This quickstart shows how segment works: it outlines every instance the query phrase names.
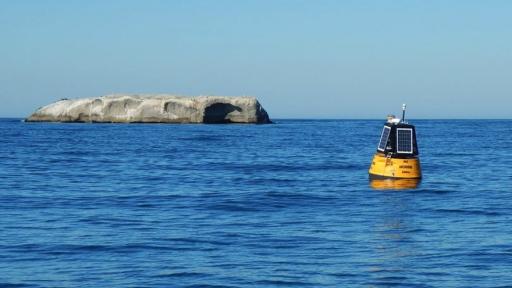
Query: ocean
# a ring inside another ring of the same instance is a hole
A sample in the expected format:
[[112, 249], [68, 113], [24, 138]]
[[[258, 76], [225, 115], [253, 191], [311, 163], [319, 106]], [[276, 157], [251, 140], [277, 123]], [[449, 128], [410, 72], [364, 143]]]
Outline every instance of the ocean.
[[374, 189], [368, 179], [368, 169], [377, 146], [384, 120], [276, 120], [274, 125], [61, 124], [51, 123], [24, 123], [17, 119], [0, 119], [0, 287], [512, 287], [512, 120], [411, 120], [416, 125], [423, 178], [415, 189]]

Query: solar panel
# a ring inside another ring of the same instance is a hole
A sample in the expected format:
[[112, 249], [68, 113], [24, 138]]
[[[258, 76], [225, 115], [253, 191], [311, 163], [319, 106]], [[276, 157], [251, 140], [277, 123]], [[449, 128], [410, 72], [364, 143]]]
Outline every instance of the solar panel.
[[387, 145], [388, 139], [390, 134], [391, 128], [387, 126], [384, 126], [384, 128], [382, 132], [380, 141], [378, 146], [378, 150], [383, 151], [385, 151], [385, 149]]
[[397, 128], [397, 152], [400, 153], [413, 153], [412, 134], [412, 129], [408, 128]]

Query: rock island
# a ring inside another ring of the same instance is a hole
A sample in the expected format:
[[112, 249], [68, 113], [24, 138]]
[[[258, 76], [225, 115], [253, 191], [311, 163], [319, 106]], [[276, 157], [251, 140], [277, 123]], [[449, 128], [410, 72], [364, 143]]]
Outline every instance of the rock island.
[[115, 94], [95, 98], [63, 99], [38, 109], [24, 121], [31, 122], [86, 122], [109, 123], [271, 123], [267, 113], [255, 97], [202, 96], [194, 97], [185, 97], [165, 94], [147, 95], [127, 95]]

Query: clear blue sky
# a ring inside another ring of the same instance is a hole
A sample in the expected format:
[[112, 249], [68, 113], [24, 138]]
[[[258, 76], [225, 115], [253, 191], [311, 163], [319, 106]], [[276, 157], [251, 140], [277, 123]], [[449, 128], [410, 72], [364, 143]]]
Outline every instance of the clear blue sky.
[[264, 1], [260, 0], [204, 1], [22, 1], [0, 0], [0, 117], [25, 117], [37, 108], [63, 97], [72, 98], [103, 95], [110, 93], [174, 93], [184, 95], [249, 95], [257, 97], [273, 118], [381, 118], [391, 112], [398, 113], [402, 102], [408, 103], [410, 118], [512, 118], [512, 1], [325, 1]]

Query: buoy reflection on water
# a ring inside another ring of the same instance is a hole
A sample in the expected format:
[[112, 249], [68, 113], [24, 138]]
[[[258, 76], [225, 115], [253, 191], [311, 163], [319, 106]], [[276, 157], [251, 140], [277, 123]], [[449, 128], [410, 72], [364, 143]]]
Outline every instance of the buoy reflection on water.
[[397, 179], [389, 178], [387, 179], [371, 179], [370, 182], [370, 187], [377, 190], [399, 190], [414, 189], [418, 187], [421, 181], [421, 179], [410, 178], [411, 179]]

